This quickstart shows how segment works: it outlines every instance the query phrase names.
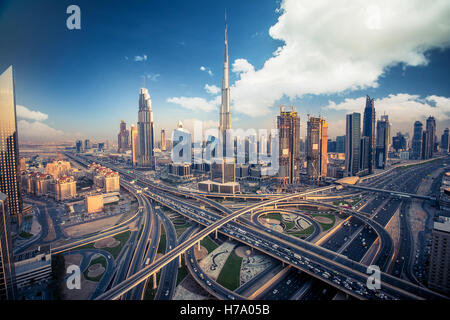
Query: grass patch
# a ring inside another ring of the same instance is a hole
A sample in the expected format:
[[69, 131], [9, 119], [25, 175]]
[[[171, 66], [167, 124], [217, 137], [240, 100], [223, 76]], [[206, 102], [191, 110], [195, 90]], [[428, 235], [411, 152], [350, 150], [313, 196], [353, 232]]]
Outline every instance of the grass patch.
[[322, 217], [326, 217], [332, 220], [332, 223], [326, 224], [327, 223], [318, 222], [321, 226], [323, 231], [326, 231], [333, 227], [335, 223], [335, 216], [332, 214], [312, 214], [313, 217], [319, 216]]
[[[88, 280], [97, 282], [100, 281], [103, 276], [105, 272], [107, 267], [107, 263], [106, 258], [102, 255], [92, 260], [91, 261], [88, 267], [84, 272], [84, 277]], [[88, 271], [91, 266], [96, 264], [101, 264], [104, 269], [105, 267], [105, 271], [102, 274], [95, 277], [89, 277], [88, 275], [89, 271]]]
[[18, 235], [22, 238], [28, 239], [34, 236], [32, 235], [34, 234], [29, 233], [25, 231], [23, 231]]
[[102, 248], [107, 251], [116, 259], [123, 247], [129, 238], [131, 233], [131, 231], [125, 231], [125, 232], [115, 235], [114, 238], [115, 239], [118, 241], [120, 241], [120, 244], [115, 247], [109, 248], [108, 247]]
[[164, 254], [166, 250], [166, 235], [165, 230], [166, 229], [162, 228], [161, 233], [159, 244], [157, 252], [158, 253]]
[[184, 265], [180, 268], [178, 268], [177, 280], [176, 285], [177, 285], [183, 281], [186, 276], [187, 276], [188, 272], [186, 265], [182, 264]]
[[232, 251], [224, 265], [216, 281], [228, 289], [233, 291], [240, 286], [240, 271], [242, 260], [242, 258], [236, 255], [234, 251]]
[[200, 241], [201, 246], [205, 247], [209, 253], [216, 249], [218, 246], [209, 236], [207, 237], [206, 237]]
[[287, 234], [301, 238], [306, 237], [310, 235], [314, 232], [314, 226], [312, 225], [307, 228], [303, 230], [299, 231], [290, 232]]
[[187, 231], [188, 225], [184, 227], [180, 227], [176, 228], [178, 227], [174, 228], [176, 229], [177, 240], [185, 231], [186, 229]]

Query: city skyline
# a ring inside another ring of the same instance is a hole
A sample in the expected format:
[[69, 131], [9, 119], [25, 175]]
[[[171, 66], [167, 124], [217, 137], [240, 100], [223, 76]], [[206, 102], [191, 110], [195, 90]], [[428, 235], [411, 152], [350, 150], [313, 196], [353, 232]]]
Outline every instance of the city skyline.
[[[123, 119], [128, 123], [136, 123], [134, 108], [136, 102], [135, 93], [142, 85], [142, 76], [146, 77], [147, 87], [152, 96], [156, 131], [174, 129], [178, 120], [182, 120], [187, 130], [194, 119], [203, 120], [208, 127], [217, 127], [219, 122], [217, 115], [220, 105], [221, 60], [223, 29], [223, 15], [226, 4], [211, 6], [211, 15], [204, 19], [192, 20], [196, 6], [207, 6], [203, 1], [190, 8], [184, 8], [180, 3], [177, 9], [187, 9], [187, 17], [180, 17], [180, 13], [163, 5], [135, 3], [120, 18], [135, 22], [128, 28], [125, 23], [102, 26], [104, 20], [118, 13], [105, 6], [101, 8], [102, 15], [94, 21], [91, 16], [100, 10], [99, 6], [81, 2], [82, 30], [72, 31], [56, 24], [66, 16], [63, 6], [51, 6], [45, 1], [38, 6], [23, 8], [23, 4], [3, 4], [6, 14], [1, 27], [14, 26], [14, 17], [20, 12], [47, 10], [49, 20], [41, 27], [46, 30], [55, 29], [44, 38], [35, 28], [28, 27], [21, 31], [22, 40], [36, 37], [38, 42], [17, 41], [17, 34], [5, 34], [4, 40], [10, 50], [1, 53], [2, 69], [12, 64], [16, 70], [19, 141], [25, 142], [54, 140], [56, 135], [62, 140], [86, 139], [114, 140], [117, 133], [114, 124]], [[436, 118], [438, 136], [449, 126], [450, 96], [446, 83], [448, 66], [448, 34], [433, 27], [437, 23], [444, 23], [450, 9], [444, 3], [438, 8], [427, 8], [423, 13], [423, 26], [411, 25], [412, 30], [434, 33], [432, 38], [418, 38], [408, 32], [390, 40], [387, 48], [369, 40], [385, 35], [390, 28], [399, 28], [392, 21], [392, 15], [398, 14], [399, 8], [389, 6], [389, 15], [366, 4], [359, 7], [327, 8], [337, 18], [343, 18], [353, 10], [363, 18], [382, 17], [380, 25], [373, 25], [361, 18], [354, 22], [362, 25], [361, 34], [355, 34], [352, 41], [343, 43], [341, 48], [330, 38], [321, 36], [323, 47], [316, 43], [314, 31], [295, 32], [302, 24], [311, 19], [319, 19], [306, 4], [300, 13], [291, 0], [279, 3], [264, 2], [256, 6], [253, 2], [238, 7], [236, 2], [227, 3], [228, 43], [232, 49], [230, 59], [231, 120], [235, 128], [274, 128], [279, 104], [295, 105], [301, 119], [301, 136], [306, 138], [306, 114], [324, 117], [330, 125], [329, 136], [344, 135], [345, 115], [354, 111], [363, 113], [365, 94], [374, 98], [378, 114], [386, 113], [390, 116], [393, 132], [399, 131], [412, 133], [414, 120], [424, 121], [430, 114]], [[315, 77], [336, 74], [336, 69], [323, 70], [302, 54], [294, 61], [286, 61], [286, 55], [296, 52], [295, 46], [309, 44], [306, 48], [324, 59], [337, 58], [336, 65], [343, 68], [333, 83], [317, 82]], [[155, 9], [167, 12], [168, 22], [160, 25], [161, 18], [144, 20], [144, 13], [152, 17]], [[342, 27], [343, 19], [330, 20], [321, 21], [324, 29]], [[172, 25], [171, 32], [162, 32], [170, 21], [180, 20], [189, 26], [185, 30]], [[120, 43], [126, 44], [125, 49], [113, 48], [112, 39], [97, 39], [104, 32]], [[63, 52], [47, 41], [56, 41], [62, 45], [71, 41], [71, 52]], [[342, 58], [324, 50], [327, 45], [334, 45], [342, 51]], [[405, 10], [415, 15], [420, 9], [415, 2], [410, 2]], [[35, 50], [34, 60], [26, 58], [25, 52], [30, 50], [27, 43]], [[47, 70], [43, 80], [37, 80], [36, 76], [44, 66]], [[361, 53], [354, 53], [366, 40], [368, 44]], [[385, 57], [383, 51], [395, 50], [394, 57]], [[88, 50], [92, 39], [98, 40], [94, 50]], [[367, 53], [370, 49], [380, 55], [377, 59]], [[298, 83], [295, 78], [304, 74], [309, 76]], [[362, 72], [358, 61], [369, 68]], [[356, 73], [349, 83], [348, 74]], [[64, 120], [67, 115], [73, 120], [69, 123]], [[93, 116], [86, 119], [84, 112], [88, 112]], [[34, 16], [30, 16], [30, 26], [34, 21]], [[261, 86], [268, 83], [271, 90]], [[265, 18], [257, 20], [255, 14]], [[177, 114], [178, 119], [173, 119], [173, 113]]]

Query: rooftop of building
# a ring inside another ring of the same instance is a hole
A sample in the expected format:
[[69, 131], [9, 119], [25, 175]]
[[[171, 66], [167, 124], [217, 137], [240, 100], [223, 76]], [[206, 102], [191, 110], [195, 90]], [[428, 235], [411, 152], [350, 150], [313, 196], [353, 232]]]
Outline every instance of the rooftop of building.
[[450, 233], [450, 219], [449, 217], [439, 216], [440, 217], [436, 220], [438, 221], [434, 221], [434, 230]]
[[50, 252], [50, 245], [42, 245], [44, 246], [39, 246], [39, 247], [29, 251], [24, 252], [20, 254], [14, 255], [14, 261], [17, 262], [33, 258], [37, 256], [38, 255], [45, 254], [49, 254]]

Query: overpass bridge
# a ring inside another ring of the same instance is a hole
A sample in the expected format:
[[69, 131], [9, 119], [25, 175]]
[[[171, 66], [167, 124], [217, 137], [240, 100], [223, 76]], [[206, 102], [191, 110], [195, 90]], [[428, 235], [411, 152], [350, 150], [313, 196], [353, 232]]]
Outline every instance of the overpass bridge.
[[[183, 243], [179, 245], [155, 262], [136, 273], [129, 278], [98, 297], [98, 299], [117, 299], [123, 294], [139, 284], [149, 277], [156, 274], [163, 267], [180, 256], [205, 237], [231, 222], [238, 217], [246, 213], [277, 202], [304, 196], [303, 192], [284, 196], [279, 199], [269, 200], [235, 212], [225, 217], [219, 219], [209, 225], [203, 230], [193, 236]], [[358, 280], [358, 283], [365, 283], [369, 275], [365, 273], [367, 266], [352, 261], [341, 255], [326, 249], [319, 247], [307, 242], [303, 242], [304, 248], [299, 247], [281, 239], [278, 243], [282, 244], [283, 249], [295, 247], [296, 252], [299, 257], [308, 257], [332, 272], [337, 270], [340, 274], [344, 274], [349, 278]], [[383, 291], [397, 298], [404, 299], [434, 299], [438, 298], [443, 299], [444, 297], [427, 289], [416, 286], [411, 283], [383, 273], [381, 275], [381, 286]], [[264, 248], [258, 245], [258, 249], [287, 263], [294, 265], [304, 271], [317, 277], [311, 270], [303, 266], [297, 264], [297, 262], [287, 256], [280, 255], [279, 250], [275, 252], [269, 246]], [[339, 289], [348, 293], [361, 299], [365, 299], [365, 297], [339, 286]], [[335, 286], [336, 284], [322, 277], [321, 280]], [[272, 241], [273, 239], [264, 238], [268, 241]]]
[[428, 200], [433, 202], [436, 201], [436, 197], [427, 196], [396, 191], [384, 189], [375, 188], [371, 187], [358, 185], [342, 184], [344, 186], [353, 189], [358, 189], [367, 191], [383, 193], [404, 198], [415, 198], [423, 200]]

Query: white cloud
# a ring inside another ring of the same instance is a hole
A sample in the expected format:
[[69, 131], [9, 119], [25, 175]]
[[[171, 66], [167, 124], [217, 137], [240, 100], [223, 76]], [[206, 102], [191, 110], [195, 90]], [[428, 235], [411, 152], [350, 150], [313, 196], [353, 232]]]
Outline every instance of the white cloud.
[[213, 74], [210, 68], [204, 67], [206, 66], [201, 66], [200, 69], [201, 71], [205, 71], [211, 76], [213, 76]]
[[376, 1], [368, 0], [364, 1], [284, 0], [279, 9], [280, 15], [276, 24], [270, 28], [269, 33], [272, 38], [284, 42], [264, 64], [262, 68], [255, 71], [252, 65], [245, 59], [237, 59], [233, 65], [233, 70], [241, 75], [232, 88], [231, 97], [234, 103], [234, 110], [252, 116], [259, 116], [267, 114], [276, 101], [284, 96], [295, 98], [307, 94], [327, 94], [378, 86], [378, 79], [390, 67], [401, 63], [404, 67], [426, 65], [428, 61], [425, 53], [428, 49], [449, 47], [450, 41], [450, 1], [425, 2], [421, 0], [397, 1], [382, 0]]
[[205, 84], [205, 87], [204, 87], [206, 91], [210, 94], [215, 95], [219, 93], [220, 92], [220, 88], [216, 87], [218, 86]]
[[160, 74], [156, 74], [152, 73], [150, 74], [146, 74], [146, 77], [152, 81], [158, 81], [158, 79], [160, 76]]
[[19, 142], [33, 142], [54, 141], [58, 141], [67, 138], [64, 132], [50, 127], [47, 124], [37, 121], [18, 120], [18, 126]]
[[[422, 100], [419, 95], [412, 95], [404, 93], [399, 94], [392, 94], [386, 97], [380, 99], [376, 99], [374, 103], [375, 106], [377, 119], [379, 119], [382, 114], [386, 113], [389, 117], [389, 119], [393, 126], [404, 127], [412, 127], [414, 120], [424, 121], [430, 115], [435, 117], [438, 122], [450, 121], [450, 98], [437, 96], [429, 96]], [[363, 115], [365, 104], [365, 97], [353, 99], [346, 99], [341, 103], [337, 104], [331, 100], [326, 108], [336, 110], [349, 112], [358, 112]]]
[[245, 59], [236, 59], [233, 64], [232, 67], [232, 71], [236, 73], [241, 73], [254, 72], [254, 67]]
[[221, 96], [218, 96], [213, 99], [209, 101], [203, 98], [197, 97], [177, 97], [169, 98], [165, 101], [177, 104], [183, 108], [196, 111], [200, 111], [209, 112], [217, 109], [217, 107], [220, 103]]
[[16, 109], [17, 117], [20, 118], [34, 120], [39, 121], [43, 121], [47, 119], [48, 115], [43, 113], [39, 111], [35, 111], [31, 110], [24, 106], [20, 105], [16, 105]]
[[134, 57], [134, 61], [139, 62], [143, 61], [147, 61], [147, 55], [144, 55], [140, 56], [136, 56]]

